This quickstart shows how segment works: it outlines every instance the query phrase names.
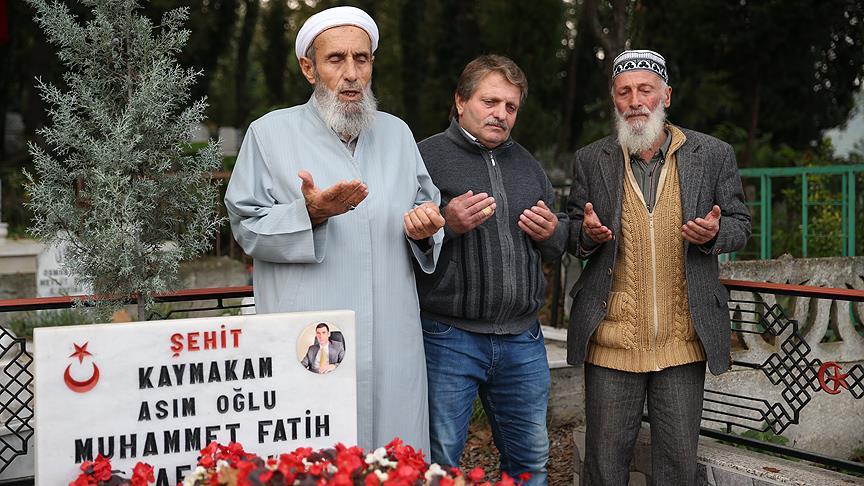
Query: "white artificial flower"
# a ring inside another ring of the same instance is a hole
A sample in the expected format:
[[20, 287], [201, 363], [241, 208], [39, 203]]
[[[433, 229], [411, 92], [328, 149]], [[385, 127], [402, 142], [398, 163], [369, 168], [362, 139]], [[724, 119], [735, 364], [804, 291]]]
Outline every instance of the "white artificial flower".
[[435, 477], [446, 477], [447, 475], [446, 471], [445, 471], [436, 463], [432, 463], [429, 467], [425, 474], [425, 480], [430, 481]]
[[371, 465], [378, 464], [383, 467], [392, 467], [397, 465], [397, 463], [389, 460], [388, 458], [388, 454], [385, 448], [382, 447], [377, 449], [372, 453], [367, 455], [365, 462]]
[[387, 481], [388, 477], [389, 477], [387, 473], [382, 472], [376, 469], [374, 472], [380, 481], [383, 482]]
[[195, 486], [198, 480], [202, 480], [206, 479], [207, 471], [204, 467], [198, 466], [191, 474], [187, 475], [183, 482], [183, 486]]

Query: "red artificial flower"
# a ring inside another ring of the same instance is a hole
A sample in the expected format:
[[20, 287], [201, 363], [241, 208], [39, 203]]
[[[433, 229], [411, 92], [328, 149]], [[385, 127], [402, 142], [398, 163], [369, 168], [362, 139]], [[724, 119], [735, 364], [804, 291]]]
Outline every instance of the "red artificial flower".
[[350, 473], [341, 471], [335, 474], [331, 482], [328, 483], [328, 486], [353, 486], [353, 481], [351, 477]]
[[365, 462], [359, 457], [356, 452], [349, 449], [344, 449], [343, 451], [338, 453], [336, 459], [336, 465], [339, 471], [347, 473], [349, 475], [353, 474], [356, 470], [364, 466]]
[[439, 480], [439, 486], [454, 486], [454, 480], [450, 478], [446, 477], [440, 477]]
[[219, 450], [219, 444], [215, 441], [211, 441], [205, 448], [200, 451], [200, 457], [198, 463], [199, 466], [209, 469], [215, 466], [216, 462], [216, 456]]
[[397, 477], [404, 480], [408, 482], [412, 482], [420, 477], [420, 471], [409, 465], [400, 463], [397, 467], [395, 473]]
[[90, 475], [86, 473], [81, 473], [75, 480], [69, 483], [69, 486], [96, 486], [97, 484], [96, 480]]
[[392, 440], [385, 448], [390, 455], [401, 465], [408, 465], [420, 471], [421, 473], [426, 471], [427, 467], [424, 456], [421, 451], [416, 451], [412, 446], [404, 444], [402, 440], [397, 437]]
[[502, 472], [502, 476], [500, 481], [495, 485], [497, 486], [516, 486], [515, 482], [506, 472]]
[[248, 478], [251, 473], [256, 469], [256, 465], [253, 461], [241, 460], [234, 464], [235, 469], [238, 471], [237, 478], [239, 484], [248, 484]]
[[154, 468], [148, 464], [139, 462], [133, 467], [133, 474], [131, 480], [131, 486], [145, 486], [155, 481]]
[[320, 476], [326, 468], [325, 469], [325, 464], [317, 463], [315, 463], [309, 466], [307, 471], [310, 475], [315, 476]]
[[221, 459], [225, 460], [232, 464], [239, 460], [243, 458], [247, 455], [243, 449], [242, 445], [236, 442], [232, 442], [226, 447], [220, 447]]
[[377, 475], [373, 472], [368, 474], [367, 474], [365, 478], [365, 486], [380, 486], [380, 481]]
[[532, 475], [532, 474], [528, 472], [524, 472], [519, 475], [520, 484], [521, 483], [525, 483], [531, 479]]
[[258, 480], [263, 483], [265, 483], [271, 480], [274, 474], [274, 471], [268, 470], [258, 475]]
[[110, 481], [112, 474], [110, 460], [99, 453], [92, 465], [92, 476], [98, 481]]
[[300, 447], [295, 450], [292, 454], [296, 455], [300, 460], [305, 459], [312, 455], [313, 451], [311, 447]]
[[485, 471], [479, 467], [475, 467], [468, 475], [468, 479], [473, 483], [477, 483], [483, 480], [485, 476]]

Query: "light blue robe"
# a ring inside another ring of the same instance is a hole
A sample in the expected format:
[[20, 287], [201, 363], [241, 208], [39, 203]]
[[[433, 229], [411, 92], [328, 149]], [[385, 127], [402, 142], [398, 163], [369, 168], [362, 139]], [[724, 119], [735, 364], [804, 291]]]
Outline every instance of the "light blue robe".
[[[417, 298], [411, 259], [416, 258], [425, 272], [432, 273], [440, 250], [443, 230], [435, 234], [431, 251], [423, 252], [403, 234], [403, 214], [424, 201], [440, 202], [439, 190], [432, 183], [407, 124], [391, 115], [378, 111], [373, 124], [359, 135], [353, 156], [333, 131], [321, 119], [313, 99], [304, 105], [273, 111], [252, 123], [247, 132], [226, 192], [225, 201], [235, 239], [254, 260], [254, 291], [257, 313], [348, 309], [356, 312], [358, 444], [367, 449], [382, 446], [397, 436], [416, 448], [429, 452], [428, 419], [425, 361]], [[324, 189], [342, 180], [360, 179], [368, 185], [368, 197], [352, 211], [334, 217], [313, 229], [306, 209], [298, 173], [302, 168], [310, 172], [318, 189]]]

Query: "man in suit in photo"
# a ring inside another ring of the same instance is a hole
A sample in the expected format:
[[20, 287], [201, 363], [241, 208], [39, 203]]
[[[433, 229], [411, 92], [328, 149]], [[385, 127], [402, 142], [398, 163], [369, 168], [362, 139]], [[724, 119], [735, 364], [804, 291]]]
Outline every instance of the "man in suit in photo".
[[316, 340], [308, 349], [306, 354], [301, 362], [305, 368], [316, 373], [328, 373], [334, 370], [343, 359], [345, 350], [343, 342], [331, 340], [331, 334], [328, 324], [321, 322], [316, 327]]
[[613, 61], [612, 91], [617, 133], [582, 148], [575, 154], [573, 182], [568, 202], [570, 225], [569, 251], [588, 262], [570, 293], [573, 299], [568, 336], [568, 362], [585, 365], [586, 433], [584, 468], [581, 475], [582, 485], [626, 485], [646, 398], [651, 432], [652, 484], [696, 484], [696, 457], [706, 366], [716, 375], [730, 368], [730, 323], [727, 291], [719, 280], [717, 255], [743, 248], [751, 234], [751, 223], [732, 146], [715, 138], [668, 123], [665, 112], [672, 100], [664, 57], [652, 50], [628, 50]]

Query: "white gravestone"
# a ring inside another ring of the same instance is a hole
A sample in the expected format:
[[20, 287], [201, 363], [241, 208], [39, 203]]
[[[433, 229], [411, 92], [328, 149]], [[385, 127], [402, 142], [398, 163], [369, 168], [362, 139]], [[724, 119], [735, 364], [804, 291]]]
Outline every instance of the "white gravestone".
[[[196, 466], [199, 453], [210, 441], [242, 443], [245, 450], [263, 457], [292, 451], [298, 447], [329, 448], [336, 443], [353, 444], [357, 443], [355, 333], [353, 311], [330, 311], [250, 316], [238, 316], [35, 329], [34, 336], [35, 351], [36, 451], [36, 485], [67, 484], [78, 476], [80, 464], [101, 454], [112, 456], [112, 468], [123, 472], [128, 479], [136, 462], [145, 462], [155, 467], [156, 485], [175, 485]], [[315, 338], [315, 327], [322, 322], [329, 324], [332, 340], [342, 340], [344, 352], [336, 368], [322, 375], [309, 370], [300, 363]]]
[[202, 123], [197, 123], [192, 129], [190, 134], [190, 138], [191, 142], [196, 143], [201, 143], [208, 142], [210, 137], [209, 129]]
[[64, 251], [62, 250], [63, 244], [45, 246], [37, 256], [36, 288], [38, 297], [48, 297], [78, 295], [88, 295], [92, 293], [90, 287], [78, 283], [63, 266]]
[[220, 141], [220, 150], [222, 156], [238, 156], [240, 145], [242, 141], [242, 133], [237, 128], [231, 127], [220, 127], [218, 133], [218, 137]]

